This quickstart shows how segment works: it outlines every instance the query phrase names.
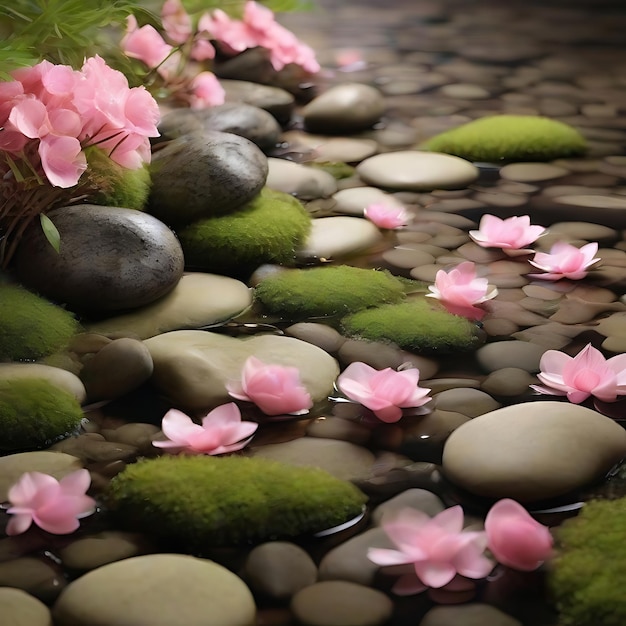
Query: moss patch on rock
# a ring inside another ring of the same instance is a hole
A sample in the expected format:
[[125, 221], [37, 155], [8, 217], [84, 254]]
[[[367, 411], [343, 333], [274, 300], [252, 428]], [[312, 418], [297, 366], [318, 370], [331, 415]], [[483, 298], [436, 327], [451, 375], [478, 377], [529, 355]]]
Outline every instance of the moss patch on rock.
[[587, 502], [577, 517], [567, 521], [555, 531], [557, 542], [557, 557], [552, 561], [549, 576], [549, 586], [560, 615], [559, 623], [565, 626], [619, 626], [626, 623], [626, 596], [623, 589], [626, 578], [626, 543], [624, 539], [626, 532], [626, 497], [617, 500]]
[[45, 447], [77, 430], [83, 417], [83, 410], [74, 395], [43, 379], [14, 379], [0, 382], [0, 450], [4, 452], [16, 452]]
[[51, 354], [66, 346], [74, 335], [80, 328], [78, 323], [71, 313], [34, 294], [19, 286], [0, 283], [0, 360], [34, 360]]
[[383, 304], [400, 302], [405, 297], [403, 283], [395, 279], [389, 272], [358, 268], [345, 265], [338, 266], [323, 266], [310, 269], [297, 269], [280, 272], [265, 279], [256, 287], [255, 298], [269, 312], [296, 319], [302, 319], [314, 317], [343, 315]]
[[90, 203], [106, 206], [143, 210], [146, 205], [150, 191], [151, 183], [150, 173], [148, 167], [141, 167], [137, 169], [130, 169], [123, 167], [112, 160], [101, 149], [87, 149], [87, 156], [89, 167], [88, 171], [90, 180], [99, 191], [88, 197]]
[[435, 304], [431, 304], [423, 298], [413, 298], [406, 302], [387, 305], [358, 312], [344, 318], [341, 322], [345, 335], [369, 340], [395, 343], [404, 349], [420, 353], [435, 354], [445, 354], [454, 352], [475, 350], [482, 342], [477, 326], [464, 318], [450, 314]]
[[435, 136], [428, 140], [422, 147], [427, 150], [455, 155], [472, 161], [493, 163], [523, 161], [542, 161], [582, 155], [586, 149], [586, 140], [575, 128], [561, 122], [540, 116], [506, 115], [495, 115], [473, 121]]
[[299, 201], [288, 194], [265, 188], [258, 196], [235, 212], [228, 215], [199, 220], [179, 231], [178, 235], [184, 252], [187, 265], [194, 269], [246, 279], [260, 264], [269, 263], [293, 265], [295, 261], [295, 252], [310, 230], [311, 218]]
[[280, 538], [292, 538], [338, 525], [360, 514], [366, 497], [351, 483], [339, 480], [319, 469], [292, 466], [263, 459], [234, 456], [218, 458], [205, 456], [163, 456], [129, 466], [111, 481], [108, 492], [108, 502], [122, 522], [132, 528], [152, 529], [162, 537], [188, 550], [204, 553], [215, 547], [247, 545]]

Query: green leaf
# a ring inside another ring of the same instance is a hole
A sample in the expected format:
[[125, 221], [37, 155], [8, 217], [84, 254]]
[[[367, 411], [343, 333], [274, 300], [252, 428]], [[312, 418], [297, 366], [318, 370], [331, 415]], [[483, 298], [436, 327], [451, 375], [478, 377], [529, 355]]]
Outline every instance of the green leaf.
[[49, 217], [42, 213], [40, 216], [40, 220], [43, 232], [46, 238], [51, 245], [58, 254], [60, 251], [60, 234], [58, 230], [52, 221]]

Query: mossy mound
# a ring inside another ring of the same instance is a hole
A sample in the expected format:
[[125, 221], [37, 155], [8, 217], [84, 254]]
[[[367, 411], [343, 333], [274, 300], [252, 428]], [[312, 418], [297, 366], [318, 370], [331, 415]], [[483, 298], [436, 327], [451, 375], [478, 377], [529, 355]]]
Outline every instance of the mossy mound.
[[415, 298], [403, 303], [386, 305], [358, 312], [344, 318], [341, 322], [345, 335], [369, 340], [395, 343], [404, 349], [420, 353], [429, 353], [444, 354], [454, 352], [475, 350], [482, 342], [475, 324], [461, 317], [453, 315], [422, 298]]
[[583, 136], [574, 128], [564, 123], [539, 116], [507, 115], [496, 115], [479, 119], [442, 133], [428, 140], [422, 147], [427, 150], [455, 155], [476, 162], [491, 162], [542, 161], [582, 155], [586, 149], [586, 142]]
[[71, 313], [34, 294], [19, 286], [0, 283], [0, 356], [0, 360], [34, 360], [51, 354], [66, 346], [72, 337], [81, 328]]
[[564, 626], [621, 626], [626, 623], [626, 595], [623, 590], [626, 582], [626, 498], [616, 500], [587, 502], [577, 517], [567, 521], [555, 531], [557, 542], [557, 555], [551, 564], [549, 575], [550, 590], [560, 614], [560, 623]]
[[5, 452], [14, 452], [46, 447], [77, 430], [83, 417], [83, 412], [75, 396], [43, 379], [23, 379], [16, 378], [0, 382], [0, 451]]
[[257, 286], [255, 297], [267, 311], [287, 317], [297, 319], [325, 316], [343, 315], [383, 304], [399, 302], [405, 298], [403, 284], [387, 272], [342, 265], [338, 266], [323, 266], [310, 269], [297, 269], [285, 271], [268, 277]]
[[183, 249], [187, 265], [193, 269], [245, 279], [262, 263], [275, 263], [293, 266], [295, 259], [295, 252], [310, 230], [311, 218], [299, 201], [288, 194], [265, 188], [258, 196], [235, 212], [227, 215], [199, 220], [179, 231], [178, 235]]
[[353, 485], [335, 478], [320, 469], [287, 465], [264, 459], [235, 456], [219, 458], [204, 456], [163, 456], [129, 466], [111, 481], [107, 496], [110, 505], [125, 525], [140, 529], [152, 528], [160, 536], [188, 550], [204, 553], [215, 547], [247, 545], [280, 538], [292, 538], [338, 525], [360, 514], [366, 497]]
[[151, 179], [149, 169], [145, 167], [130, 169], [123, 167], [112, 160], [101, 149], [87, 149], [87, 156], [89, 167], [88, 171], [90, 180], [98, 191], [88, 197], [90, 203], [106, 206], [143, 210], [147, 202], [151, 185]]

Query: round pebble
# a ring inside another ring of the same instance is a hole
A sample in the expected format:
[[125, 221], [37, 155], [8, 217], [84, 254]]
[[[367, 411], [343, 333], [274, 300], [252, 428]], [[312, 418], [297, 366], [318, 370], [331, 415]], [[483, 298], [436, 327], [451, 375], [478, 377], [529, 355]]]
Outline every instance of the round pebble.
[[0, 587], [0, 612], [4, 623], [8, 626], [53, 626], [52, 617], [48, 608], [45, 604], [30, 594], [23, 591], [23, 590], [11, 587]]
[[500, 176], [505, 179], [517, 182], [536, 182], [550, 180], [564, 176], [569, 173], [565, 168], [554, 165], [542, 163], [515, 163], [504, 166], [500, 170]]

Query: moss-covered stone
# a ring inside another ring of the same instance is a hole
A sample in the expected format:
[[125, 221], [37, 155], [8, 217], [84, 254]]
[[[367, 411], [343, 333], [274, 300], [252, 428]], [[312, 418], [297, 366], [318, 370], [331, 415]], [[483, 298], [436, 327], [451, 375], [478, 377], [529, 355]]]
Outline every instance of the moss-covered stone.
[[0, 284], [0, 353], [0, 360], [34, 360], [51, 354], [66, 346], [73, 335], [79, 331], [79, 325], [71, 313], [34, 294], [19, 286], [7, 284]]
[[178, 233], [187, 264], [190, 268], [245, 279], [262, 263], [275, 263], [293, 266], [296, 251], [310, 230], [311, 218], [299, 201], [288, 194], [265, 188], [258, 196], [235, 212], [227, 215], [199, 220], [179, 231]]
[[14, 379], [0, 382], [0, 451], [7, 452], [24, 451], [49, 446], [57, 440], [77, 430], [83, 417], [83, 411], [74, 395], [43, 379]]
[[107, 500], [122, 522], [132, 528], [148, 529], [188, 550], [204, 553], [215, 547], [243, 545], [316, 532], [343, 523], [359, 514], [366, 497], [350, 483], [339, 480], [319, 469], [290, 466], [264, 459], [235, 456], [218, 458], [205, 456], [163, 456], [129, 466], [111, 481]]
[[555, 531], [557, 542], [557, 555], [551, 564], [549, 575], [549, 586], [560, 615], [559, 625], [568, 626], [621, 626], [626, 623], [626, 595], [623, 588], [626, 582], [626, 498], [616, 500], [587, 502], [577, 517], [567, 521]]
[[257, 286], [255, 297], [267, 311], [294, 319], [301, 319], [314, 317], [343, 315], [383, 304], [400, 302], [405, 297], [402, 283], [394, 278], [389, 272], [341, 265], [339, 266], [323, 266], [310, 269], [297, 269], [285, 271], [269, 276]]
[[130, 169], [123, 167], [112, 160], [101, 149], [87, 149], [87, 155], [89, 167], [88, 171], [90, 180], [98, 191], [88, 197], [88, 201], [99, 205], [143, 210], [147, 202], [151, 185], [150, 173], [148, 167], [141, 167], [137, 169]]
[[473, 121], [435, 136], [428, 140], [422, 147], [427, 150], [455, 155], [472, 161], [493, 163], [521, 161], [545, 161], [563, 157], [579, 156], [586, 151], [586, 140], [575, 128], [561, 122], [540, 116], [506, 115], [495, 115]]
[[423, 298], [413, 298], [406, 302], [387, 305], [358, 312], [343, 319], [342, 326], [346, 335], [370, 340], [395, 343], [402, 348], [419, 353], [433, 353], [444, 354], [454, 352], [473, 350], [482, 343], [478, 329], [475, 324], [461, 317], [450, 314], [436, 304], [432, 304]]

